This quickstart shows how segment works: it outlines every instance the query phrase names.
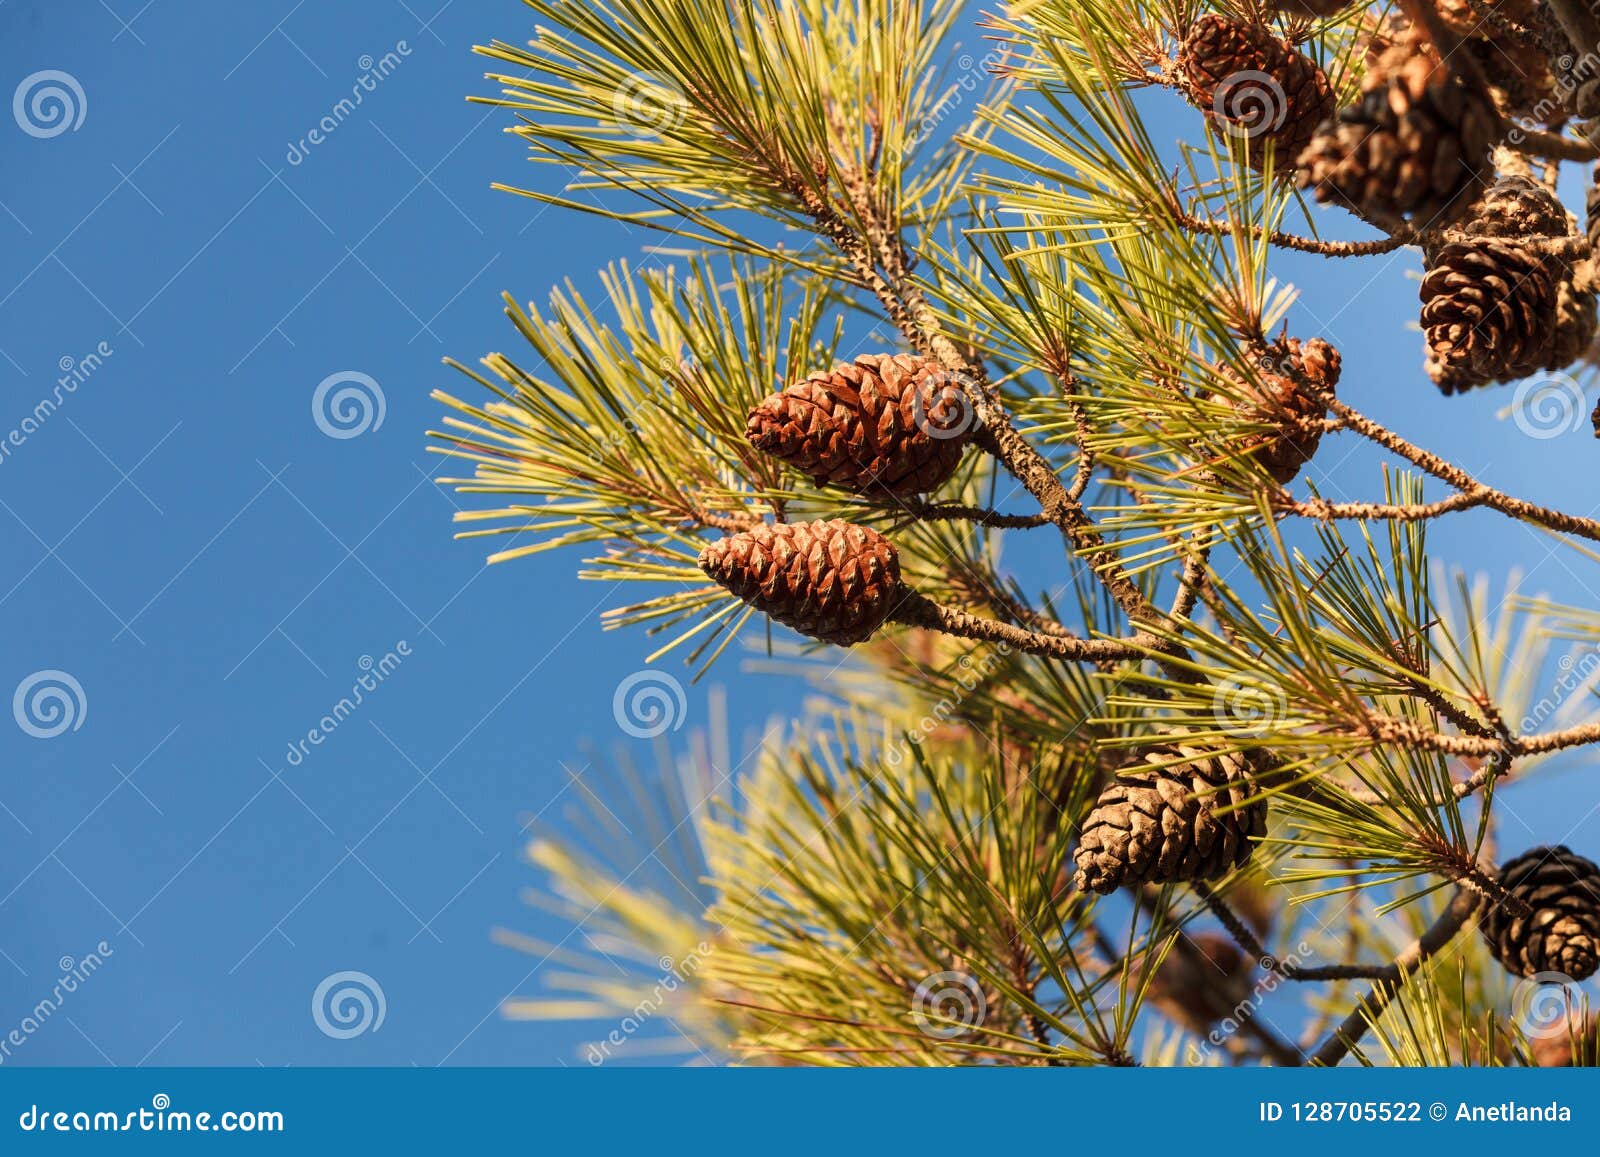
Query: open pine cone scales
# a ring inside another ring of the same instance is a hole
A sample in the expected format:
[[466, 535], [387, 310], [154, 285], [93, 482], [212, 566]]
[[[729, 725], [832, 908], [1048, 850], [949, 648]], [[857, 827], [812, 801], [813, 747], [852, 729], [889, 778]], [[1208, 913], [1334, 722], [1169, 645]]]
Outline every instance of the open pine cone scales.
[[1495, 182], [1464, 224], [1425, 250], [1426, 272], [1421, 288], [1421, 321], [1427, 341], [1429, 375], [1446, 394], [1568, 366], [1588, 348], [1596, 333], [1595, 295], [1578, 289], [1572, 260], [1535, 247], [1538, 241], [1576, 237], [1575, 227], [1555, 195], [1527, 177], [1509, 176]]
[[1558, 287], [1539, 257], [1511, 241], [1487, 239], [1449, 244], [1439, 251], [1423, 280], [1421, 322], [1427, 339], [1429, 376], [1447, 395], [1494, 382], [1527, 376], [1541, 367], [1558, 303]]
[[1277, 431], [1250, 436], [1245, 447], [1281, 486], [1288, 484], [1314, 455], [1320, 442], [1326, 406], [1311, 390], [1332, 390], [1340, 379], [1341, 359], [1337, 350], [1325, 340], [1284, 337], [1258, 350], [1255, 359], [1259, 375], [1258, 382], [1247, 385], [1241, 409], [1250, 418], [1271, 423]]
[[1513, 899], [1487, 905], [1479, 928], [1498, 959], [1511, 973], [1524, 977], [1555, 973], [1580, 982], [1600, 970], [1600, 866], [1562, 846], [1535, 848], [1503, 864], [1500, 871], [1500, 883]]
[[1422, 227], [1436, 226], [1481, 190], [1488, 171], [1497, 118], [1487, 98], [1446, 69], [1436, 50], [1423, 38], [1407, 31], [1381, 52], [1364, 81], [1361, 97], [1321, 125], [1299, 159], [1298, 186], [1311, 189], [1318, 201], [1350, 204], [1377, 220], [1392, 223], [1411, 216]]
[[1220, 134], [1243, 137], [1251, 143], [1247, 154], [1253, 167], [1263, 167], [1268, 141], [1276, 146], [1277, 170], [1287, 176], [1318, 125], [1334, 111], [1334, 98], [1327, 76], [1316, 62], [1273, 34], [1269, 28], [1209, 12], [1193, 24], [1180, 49], [1179, 66], [1188, 99], [1205, 113], [1209, 125]]
[[746, 433], [750, 443], [811, 476], [817, 485], [833, 485], [858, 493], [884, 492], [902, 496], [933, 491], [955, 472], [971, 434], [970, 407], [959, 382], [935, 362], [909, 355], [865, 355], [830, 371], [816, 373], [765, 400], [750, 413]]
[[770, 524], [729, 536], [705, 547], [699, 557], [700, 569], [739, 598], [800, 633], [832, 644], [851, 645], [868, 639], [888, 617], [900, 594], [899, 556], [890, 541], [872, 529], [839, 520]]
[[1265, 834], [1267, 806], [1264, 800], [1250, 801], [1255, 789], [1248, 760], [1240, 753], [1222, 753], [1189, 743], [1180, 732], [1161, 745], [1144, 750], [1102, 793], [1084, 823], [1075, 857], [1077, 888], [1107, 894], [1126, 884], [1214, 879], [1249, 861], [1256, 840]]

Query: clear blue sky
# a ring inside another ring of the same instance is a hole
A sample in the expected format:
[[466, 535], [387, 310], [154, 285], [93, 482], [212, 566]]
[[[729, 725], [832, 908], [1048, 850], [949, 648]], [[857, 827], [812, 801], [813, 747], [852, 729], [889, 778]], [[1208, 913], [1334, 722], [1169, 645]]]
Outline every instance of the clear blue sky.
[[[501, 132], [509, 114], [465, 104], [464, 95], [489, 91], [471, 43], [528, 38], [533, 14], [512, 0], [272, 2], [235, 6], [136, 0], [67, 4], [2, 0], [0, 10], [0, 97], [51, 69], [71, 76], [82, 123], [56, 134], [48, 105], [0, 121], [0, 442], [47, 398], [60, 402], [0, 459], [0, 700], [40, 672], [66, 672], [83, 690], [75, 727], [46, 740], [0, 720], [0, 1038], [51, 992], [66, 957], [75, 965], [104, 940], [113, 953], [6, 1064], [481, 1064], [573, 1062], [586, 1028], [506, 1023], [495, 1010], [505, 996], [539, 990], [529, 958], [489, 943], [497, 924], [558, 940], [574, 930], [519, 904], [519, 890], [538, 881], [520, 859], [528, 814], [559, 823], [585, 744], [633, 744], [612, 719], [612, 692], [648, 650], [642, 636], [601, 634], [595, 615], [622, 594], [575, 581], [573, 556], [484, 569], [480, 545], [451, 541], [453, 495], [436, 488], [422, 433], [440, 419], [429, 389], [460, 384], [438, 362], [513, 346], [497, 294], [539, 299], [562, 277], [592, 292], [604, 259], [639, 256], [648, 237], [490, 191], [491, 180], [559, 182]], [[1443, 401], [1421, 377], [1409, 253], [1370, 284], [1382, 262], [1339, 268], [1306, 258], [1279, 265], [1308, 291], [1294, 331], [1326, 334], [1345, 350], [1345, 395], [1511, 488], [1591, 512], [1597, 445], [1584, 433], [1534, 442], [1492, 416], [1506, 395]], [[1600, 606], [1594, 567], [1486, 514], [1441, 531], [1438, 556], [1497, 571], [1525, 556], [1537, 589]], [[1594, 788], [1579, 756], [1570, 771], [1516, 804], [1539, 838], [1564, 838], [1595, 855]], [[384, 990], [382, 1029], [342, 1041], [320, 1032], [309, 1011], [317, 984], [342, 970], [368, 973]], [[355, 437], [329, 437], [312, 417], [317, 386], [338, 374], [361, 374], [383, 394], [383, 419]], [[300, 758], [288, 753], [375, 660], [398, 659], [358, 712]], [[798, 698], [795, 688], [724, 665], [736, 727]], [[387, 52], [400, 61], [321, 142], [289, 155]], [[1377, 493], [1376, 472], [1345, 467], [1351, 497]], [[690, 688], [686, 730], [705, 719], [705, 688]], [[1337, 439], [1318, 461], [1332, 468], [1348, 447]]]

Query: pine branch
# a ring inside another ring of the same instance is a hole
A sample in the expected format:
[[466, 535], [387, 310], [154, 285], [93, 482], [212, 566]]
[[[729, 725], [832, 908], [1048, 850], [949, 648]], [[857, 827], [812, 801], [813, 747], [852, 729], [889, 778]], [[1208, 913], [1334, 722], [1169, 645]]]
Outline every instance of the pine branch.
[[1456, 891], [1447, 908], [1428, 929], [1385, 966], [1377, 982], [1323, 1044], [1311, 1055], [1312, 1064], [1328, 1067], [1335, 1066], [1355, 1047], [1393, 999], [1401, 983], [1430, 959], [1445, 948], [1471, 919], [1479, 905], [1479, 898], [1465, 888]]
[[[1554, 531], [1600, 542], [1600, 521], [1566, 513], [1511, 496], [1480, 481], [1463, 469], [1391, 431], [1328, 393], [1318, 395], [1347, 428], [1380, 445], [1457, 489], [1460, 493], [1452, 510], [1482, 505], [1518, 520], [1533, 523]], [[1393, 508], [1379, 505], [1373, 517], [1390, 517], [1382, 511]], [[1400, 521], [1416, 520], [1401, 516]]]
[[998, 511], [955, 503], [933, 503], [911, 500], [903, 504], [907, 513], [914, 518], [928, 520], [961, 520], [992, 528], [1030, 528], [1049, 525], [1050, 519], [1044, 514], [1025, 515], [1007, 514]]
[[1292, 981], [1305, 982], [1362, 979], [1382, 979], [1388, 975], [1389, 965], [1332, 965], [1307, 968], [1273, 956], [1219, 894], [1205, 882], [1195, 881], [1190, 885], [1217, 917], [1219, 921], [1245, 952], [1263, 968]]
[[996, 620], [981, 618], [955, 608], [943, 606], [909, 589], [899, 597], [891, 621], [965, 638], [997, 643], [1024, 653], [1072, 661], [1103, 663], [1152, 658], [1161, 646], [1161, 640], [1145, 635], [1136, 635], [1127, 640], [1089, 640], [1029, 630]]

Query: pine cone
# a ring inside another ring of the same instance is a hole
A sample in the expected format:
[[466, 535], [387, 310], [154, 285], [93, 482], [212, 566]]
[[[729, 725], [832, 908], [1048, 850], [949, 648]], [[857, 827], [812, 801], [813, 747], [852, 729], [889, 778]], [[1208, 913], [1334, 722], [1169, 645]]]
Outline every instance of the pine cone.
[[1427, 373], [1446, 395], [1529, 375], [1541, 368], [1557, 313], [1559, 288], [1539, 256], [1509, 240], [1485, 239], [1450, 243], [1438, 252], [1424, 276], [1420, 292], [1423, 305], [1421, 315], [1428, 351]]
[[839, 520], [769, 524], [715, 541], [702, 550], [698, 564], [712, 579], [776, 621], [810, 637], [846, 646], [868, 639], [886, 619], [898, 600], [900, 572], [895, 546], [875, 530]]
[[1422, 318], [1429, 354], [1428, 373], [1446, 394], [1568, 366], [1587, 350], [1597, 332], [1595, 295], [1577, 290], [1573, 260], [1537, 252], [1524, 242], [1535, 239], [1576, 238], [1575, 224], [1557, 198], [1541, 185], [1523, 176], [1501, 178], [1489, 189], [1462, 226], [1444, 235], [1449, 241], [1426, 246]]
[[769, 397], [750, 412], [746, 432], [750, 443], [813, 477], [817, 485], [833, 485], [859, 493], [920, 494], [936, 489], [955, 472], [972, 432], [970, 405], [957, 381], [935, 362], [907, 355], [866, 355], [828, 371], [816, 373]]
[[1532, 912], [1528, 916], [1504, 902], [1487, 906], [1480, 920], [1480, 931], [1502, 965], [1517, 976], [1532, 977], [1542, 973], [1557, 973], [1580, 983], [1600, 969], [1600, 866], [1562, 846], [1535, 848], [1503, 864], [1500, 871], [1500, 885]]
[[1436, 9], [1446, 25], [1463, 38], [1460, 51], [1472, 57], [1491, 86], [1499, 92], [1506, 112], [1516, 115], [1533, 114], [1544, 123], [1565, 115], [1550, 66], [1551, 58], [1571, 51], [1557, 21], [1541, 18], [1539, 0], [1436, 0]]
[[1256, 352], [1259, 382], [1246, 385], [1246, 399], [1241, 408], [1252, 420], [1271, 422], [1280, 432], [1257, 434], [1246, 441], [1245, 447], [1280, 485], [1287, 485], [1313, 456], [1320, 441], [1326, 407], [1307, 387], [1331, 391], [1338, 382], [1342, 360], [1337, 350], [1319, 337], [1305, 342], [1285, 336]]
[[[1189, 743], [1184, 732], [1174, 732], [1165, 743], [1142, 751], [1138, 757], [1102, 793], [1084, 823], [1075, 857], [1077, 888], [1107, 894], [1126, 884], [1213, 879], [1249, 861], [1255, 841], [1265, 834], [1267, 806], [1261, 799], [1248, 803], [1254, 789], [1249, 762], [1241, 753], [1221, 753]], [[1217, 810], [1232, 805], [1233, 809], [1219, 815]]]
[[1597, 164], [1591, 174], [1591, 180], [1586, 195], [1586, 233], [1592, 247], [1600, 247], [1600, 164]]
[[1405, 33], [1382, 52], [1363, 82], [1362, 97], [1322, 124], [1298, 160], [1298, 186], [1312, 189], [1318, 201], [1351, 204], [1373, 218], [1392, 223], [1411, 215], [1424, 227], [1436, 225], [1439, 218], [1464, 206], [1482, 187], [1488, 173], [1496, 120], [1490, 101], [1448, 71], [1431, 45], [1416, 35]]
[[1310, 140], [1318, 125], [1334, 111], [1334, 98], [1326, 75], [1317, 63], [1266, 28], [1210, 12], [1194, 22], [1180, 49], [1179, 64], [1188, 100], [1202, 110], [1215, 133], [1247, 138], [1249, 163], [1258, 170], [1265, 166], [1267, 142], [1275, 144], [1278, 172], [1288, 175], [1297, 156]]

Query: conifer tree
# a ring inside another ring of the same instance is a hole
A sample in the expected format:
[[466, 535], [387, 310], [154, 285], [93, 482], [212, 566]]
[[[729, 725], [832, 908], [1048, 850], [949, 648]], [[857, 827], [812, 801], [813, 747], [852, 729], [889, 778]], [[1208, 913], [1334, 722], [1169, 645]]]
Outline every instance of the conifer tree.
[[[581, 551], [584, 577], [641, 587], [606, 623], [639, 630], [649, 662], [769, 667], [796, 687], [794, 714], [742, 749], [716, 726], [653, 779], [624, 766], [581, 832], [532, 845], [556, 905], [584, 926], [583, 949], [506, 938], [549, 961], [557, 990], [510, 1005], [513, 1014], [657, 1022], [694, 1057], [785, 1064], [1594, 1064], [1597, 1032], [1577, 986], [1600, 966], [1600, 853], [1504, 823], [1503, 791], [1600, 738], [1591, 687], [1600, 613], [1522, 594], [1513, 571], [1469, 576], [1427, 552], [1429, 526], [1448, 518], [1519, 521], [1578, 569], [1595, 565], [1600, 521], [1512, 494], [1358, 409], [1378, 389], [1432, 389], [1442, 423], [1459, 393], [1514, 383], [1516, 422], [1570, 430], [1594, 361], [1596, 209], [1581, 226], [1556, 195], [1558, 174], [1600, 158], [1600, 21], [1578, 0], [1020, 0], [975, 21], [959, 0], [525, 0], [538, 22], [530, 44], [491, 43], [495, 96], [532, 160], [558, 166], [561, 192], [506, 187], [559, 213], [594, 213], [650, 231], [659, 243], [645, 267], [608, 266], [600, 304], [558, 287], [544, 308], [506, 303], [518, 351], [487, 356], [453, 395], [435, 448], [462, 462], [468, 537], [506, 536], [495, 560]], [[1421, 260], [1418, 358], [1382, 382], [1349, 380], [1346, 357], [1315, 320], [1360, 303], [1274, 274], [1298, 252], [1398, 280]], [[1382, 474], [1345, 461], [1360, 443], [1383, 453]]]

